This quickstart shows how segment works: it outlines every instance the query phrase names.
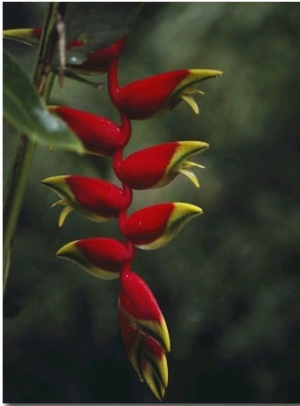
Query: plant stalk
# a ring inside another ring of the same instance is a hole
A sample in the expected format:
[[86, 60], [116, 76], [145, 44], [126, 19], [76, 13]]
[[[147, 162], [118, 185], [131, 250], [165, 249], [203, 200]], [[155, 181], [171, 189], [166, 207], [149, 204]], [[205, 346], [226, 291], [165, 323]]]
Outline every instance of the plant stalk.
[[[9, 273], [11, 252], [20, 212], [34, 154], [36, 143], [31, 140], [22, 132], [19, 137], [17, 148], [8, 183], [6, 197], [4, 202], [3, 223], [3, 292], [4, 294]], [[56, 26], [58, 16], [63, 17], [65, 13], [67, 3], [50, 3], [44, 24], [43, 33], [39, 47], [38, 58], [34, 69], [33, 82], [37, 87], [39, 95], [47, 102], [51, 92], [54, 76], [51, 72], [51, 66], [54, 55], [55, 57], [56, 46], [59, 39]]]

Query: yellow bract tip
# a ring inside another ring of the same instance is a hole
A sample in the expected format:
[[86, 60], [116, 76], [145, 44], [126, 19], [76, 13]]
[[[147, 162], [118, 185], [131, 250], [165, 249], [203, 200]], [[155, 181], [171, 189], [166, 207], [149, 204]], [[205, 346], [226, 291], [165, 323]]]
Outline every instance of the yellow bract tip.
[[176, 202], [175, 204], [174, 202], [174, 211], [172, 214], [172, 218], [178, 218], [182, 220], [188, 219], [195, 216], [199, 215], [203, 213], [203, 211], [200, 207], [187, 203]]
[[31, 45], [35, 45], [35, 46], [39, 44], [40, 40], [39, 36], [35, 35], [34, 33], [34, 29], [30, 28], [23, 28], [19, 29], [14, 29], [4, 30], [3, 33], [4, 38], [13, 40]]
[[78, 254], [78, 249], [76, 248], [76, 244], [78, 240], [74, 241], [73, 241], [65, 245], [58, 250], [56, 254], [59, 257], [68, 258], [66, 259], [74, 258], [74, 256]]
[[200, 81], [215, 77], [222, 76], [225, 74], [223, 72], [218, 70], [204, 69], [190, 69], [189, 71], [190, 73], [189, 78], [196, 81]]

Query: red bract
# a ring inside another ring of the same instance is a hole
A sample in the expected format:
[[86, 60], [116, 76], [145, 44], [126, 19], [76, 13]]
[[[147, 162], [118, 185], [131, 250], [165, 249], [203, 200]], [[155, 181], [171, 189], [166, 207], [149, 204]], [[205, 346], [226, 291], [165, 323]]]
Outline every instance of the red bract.
[[171, 182], [180, 172], [189, 177], [196, 186], [200, 186], [193, 172], [188, 169], [196, 166], [201, 167], [201, 165], [188, 161], [190, 157], [210, 147], [207, 143], [198, 141], [182, 141], [180, 142], [172, 142], [159, 145], [148, 148], [135, 152], [123, 160], [118, 171], [119, 178], [133, 189], [141, 189], [156, 188], [164, 186]]
[[128, 357], [141, 382], [145, 381], [155, 396], [160, 400], [164, 397], [165, 391], [168, 384], [168, 367], [164, 349], [151, 337], [140, 332], [136, 327], [119, 309], [118, 316], [120, 330], [126, 351]]
[[135, 152], [122, 161], [118, 174], [121, 180], [129, 185], [133, 189], [146, 189], [154, 187], [158, 187], [161, 185], [161, 181], [167, 170], [169, 164], [175, 152], [178, 147], [178, 143], [174, 142], [148, 148]]
[[120, 279], [119, 309], [118, 313], [120, 329], [129, 359], [141, 380], [145, 380], [155, 395], [161, 400], [164, 395], [168, 380], [168, 369], [165, 355], [165, 351], [170, 351], [170, 342], [168, 330], [163, 316], [157, 303], [151, 291], [145, 281], [136, 274], [129, 270], [121, 272]]
[[120, 212], [124, 207], [123, 191], [116, 186], [108, 182], [98, 179], [83, 176], [73, 175], [62, 175], [44, 179], [42, 183], [50, 188], [63, 198], [53, 205], [61, 205], [66, 206], [62, 212], [59, 221], [59, 226], [62, 226], [67, 215], [74, 209], [79, 211], [89, 218], [95, 221], [100, 221], [107, 220], [111, 218], [117, 218]]
[[128, 317], [135, 322], [137, 328], [156, 339], [166, 351], [170, 351], [170, 345], [168, 331], [163, 316], [155, 298], [145, 281], [134, 272], [125, 270], [120, 277], [120, 289], [119, 304], [120, 310]]
[[120, 92], [118, 104], [118, 108], [123, 111], [132, 119], [141, 119], [153, 116], [159, 112], [167, 103], [173, 91], [180, 82], [189, 74], [189, 70], [180, 70], [172, 72], [164, 73], [140, 80], [129, 84], [121, 89]]
[[139, 210], [134, 213], [125, 220], [122, 231], [127, 238], [135, 245], [140, 248], [148, 250], [159, 248], [167, 244], [171, 239], [175, 237], [184, 225], [194, 217], [202, 213], [202, 209], [196, 206], [190, 204], [177, 202], [175, 203], [166, 203], [150, 206]]
[[90, 238], [74, 241], [65, 245], [57, 252], [57, 256], [74, 262], [91, 274], [102, 279], [113, 279], [117, 278], [124, 267], [131, 259], [129, 256], [125, 245], [116, 240], [108, 238], [99, 238]]
[[82, 142], [88, 153], [104, 156], [113, 156], [117, 149], [123, 147], [126, 141], [122, 135], [120, 127], [113, 122], [103, 117], [79, 110], [67, 107], [59, 106], [48, 106], [49, 110], [57, 115], [66, 122], [71, 129], [78, 137]]
[[193, 87], [195, 83], [214, 77], [222, 75], [222, 71], [193, 69], [194, 70], [178, 70], [160, 74], [131, 83], [120, 89], [119, 93], [115, 99], [118, 108], [123, 112], [131, 119], [143, 119], [160, 115], [171, 110], [182, 100], [188, 102], [196, 113], [199, 113], [198, 108], [195, 102], [190, 95], [193, 93], [203, 93]]

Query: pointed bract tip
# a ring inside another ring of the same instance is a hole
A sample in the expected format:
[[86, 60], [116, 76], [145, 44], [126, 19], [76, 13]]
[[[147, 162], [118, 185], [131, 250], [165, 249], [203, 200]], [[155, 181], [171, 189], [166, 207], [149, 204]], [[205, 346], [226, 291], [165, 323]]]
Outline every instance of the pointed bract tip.
[[180, 141], [178, 142], [180, 150], [182, 154], [185, 153], [189, 155], [187, 156], [191, 156], [200, 152], [204, 151], [210, 147], [210, 146], [207, 142], [201, 141], [197, 141], [191, 140], [193, 141]]
[[160, 323], [160, 329], [162, 341], [163, 347], [166, 352], [170, 352], [171, 350], [171, 345], [169, 333], [166, 323], [164, 318], [163, 318]]
[[39, 43], [42, 32], [42, 30], [41, 29], [33, 28], [22, 28], [20, 29], [12, 29], [4, 30], [3, 33], [4, 38], [28, 44], [29, 45], [37, 46]]
[[79, 254], [79, 250], [77, 249], [76, 244], [78, 240], [77, 240], [69, 243], [60, 248], [56, 253], [56, 256], [61, 258], [70, 259], [74, 259], [74, 256]]
[[189, 70], [190, 74], [190, 78], [193, 78], [198, 81], [207, 79], [220, 76], [224, 76], [224, 74], [223, 72], [219, 70], [203, 69], [191, 69]]
[[41, 183], [46, 186], [53, 187], [53, 185], [61, 185], [65, 183], [65, 179], [69, 176], [67, 175], [60, 175], [58, 176], [49, 177], [44, 179], [43, 179]]
[[198, 206], [187, 203], [177, 202], [175, 203], [174, 204], [174, 212], [176, 212], [176, 215], [175, 213], [173, 214], [179, 217], [192, 216], [194, 216], [201, 215], [203, 212], [202, 208], [198, 207]]

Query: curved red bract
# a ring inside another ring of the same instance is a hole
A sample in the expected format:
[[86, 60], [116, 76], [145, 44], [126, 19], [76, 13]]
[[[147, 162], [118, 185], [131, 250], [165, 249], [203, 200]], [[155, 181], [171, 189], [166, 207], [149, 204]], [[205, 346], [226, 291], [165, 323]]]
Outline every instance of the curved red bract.
[[75, 133], [82, 142], [88, 152], [105, 156], [113, 156], [117, 149], [124, 147], [125, 141], [122, 136], [121, 128], [116, 124], [106, 118], [93, 114], [76, 109], [62, 106], [58, 106], [49, 109], [54, 111], [61, 118], [62, 118]]
[[189, 74], [189, 70], [178, 70], [176, 71], [163, 73], [133, 82], [120, 89], [117, 107], [127, 115], [131, 119], [144, 119], [160, 113], [160, 112], [166, 105], [173, 92], [183, 79]]
[[121, 272], [120, 279], [120, 294], [119, 298], [120, 302], [120, 306], [128, 313], [134, 317], [139, 319], [150, 320], [160, 322], [162, 318], [162, 314], [155, 298], [150, 289], [143, 279], [135, 273], [131, 271], [125, 271]]
[[165, 203], [144, 208], [137, 211], [127, 218], [124, 227], [124, 232], [127, 238], [131, 240], [135, 245], [140, 245], [147, 244], [153, 241], [162, 236], [165, 230], [170, 218], [174, 208], [174, 203]]
[[86, 258], [90, 263], [99, 267], [104, 267], [104, 268], [113, 272], [121, 272], [124, 266], [130, 259], [125, 245], [115, 239], [107, 238], [96, 237], [94, 238], [90, 238], [78, 240], [75, 245], [83, 253]]
[[120, 168], [119, 175], [122, 181], [126, 182], [132, 189], [146, 189], [151, 188], [157, 184], [158, 184], [165, 174], [168, 166], [174, 154], [178, 147], [178, 142], [171, 142], [148, 148], [135, 152], [123, 160]]
[[101, 215], [104, 215], [110, 217], [118, 217], [119, 212], [124, 208], [123, 192], [120, 188], [108, 182], [99, 179], [76, 175], [71, 175], [66, 178], [66, 182], [76, 198], [77, 203], [81, 206]]

